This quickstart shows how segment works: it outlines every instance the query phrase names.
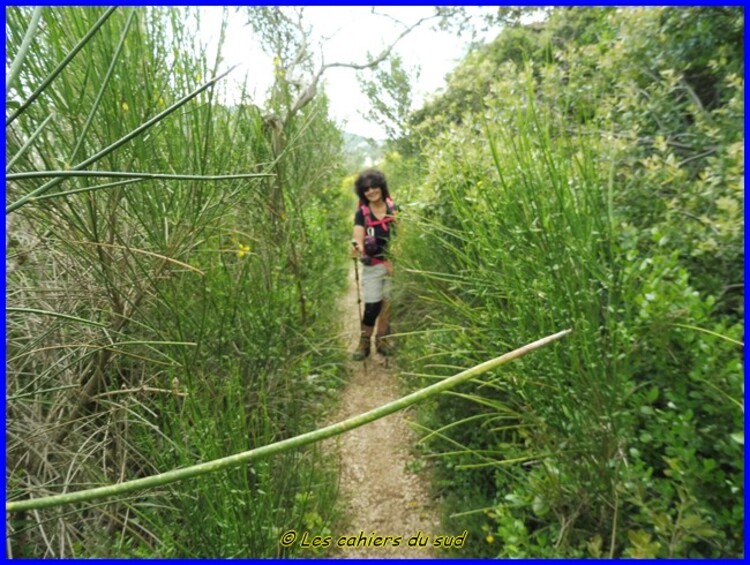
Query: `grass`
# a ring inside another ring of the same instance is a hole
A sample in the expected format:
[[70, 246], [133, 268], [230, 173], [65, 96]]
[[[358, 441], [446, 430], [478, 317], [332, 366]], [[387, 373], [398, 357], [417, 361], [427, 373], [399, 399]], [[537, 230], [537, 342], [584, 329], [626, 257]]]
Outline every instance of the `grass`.
[[[8, 499], [33, 498], [146, 476], [268, 444], [314, 427], [315, 408], [327, 393], [303, 384], [309, 374], [327, 391], [341, 381], [343, 352], [335, 345], [334, 302], [344, 279], [345, 259], [322, 262], [345, 231], [336, 194], [319, 190], [337, 179], [338, 153], [335, 135], [323, 150], [311, 145], [333, 127], [315, 103], [295, 123], [286, 154], [272, 155], [260, 111], [246, 100], [232, 109], [219, 104], [217, 93], [227, 72], [218, 60], [208, 63], [186, 23], [190, 9], [8, 8], [6, 48], [17, 72], [11, 77], [6, 132], [8, 152], [7, 224], [7, 423]], [[151, 499], [125, 497], [80, 509], [31, 509], [15, 514], [9, 523], [8, 552], [14, 557], [149, 556], [277, 556], [275, 527], [298, 523], [303, 514], [318, 513], [323, 521], [331, 519], [336, 478], [314, 448], [286, 459], [172, 487]], [[293, 177], [280, 186], [289, 214], [284, 223], [270, 210], [265, 188], [279, 159], [304, 173], [317, 190]], [[329, 213], [306, 214], [300, 202], [325, 199]], [[299, 257], [299, 266], [290, 272], [287, 258], [293, 246]], [[299, 324], [302, 303], [307, 324]], [[172, 48], [195, 44], [196, 50]]]
[[[502, 378], [490, 372], [426, 406], [421, 412], [425, 448], [438, 462], [449, 513], [472, 530], [471, 547], [486, 557], [530, 557], [734, 555], [736, 506], [731, 493], [738, 488], [741, 465], [736, 448], [745, 438], [732, 432], [741, 427], [736, 350], [742, 330], [715, 312], [715, 298], [695, 291], [683, 257], [690, 251], [671, 248], [665, 234], [681, 231], [665, 222], [639, 232], [629, 227], [643, 221], [626, 202], [637, 199], [640, 209], [659, 209], [663, 202], [640, 198], [652, 189], [623, 183], [633, 171], [597, 129], [602, 122], [572, 126], [565, 96], [544, 94], [544, 74], [530, 67], [511, 79], [497, 79], [481, 113], [463, 116], [464, 123], [424, 143], [422, 160], [430, 165], [402, 219], [411, 229], [400, 238], [397, 309], [414, 387], [420, 387], [499, 348], [508, 348], [562, 324], [574, 328], [569, 347], [548, 350], [517, 364]], [[702, 466], [703, 460], [722, 461], [726, 472], [722, 487]], [[692, 448], [688, 437], [700, 437], [698, 429], [713, 430], [712, 440]], [[706, 526], [724, 522], [722, 533]]]
[[[500, 366], [561, 338], [570, 333], [569, 329], [542, 338], [506, 354], [473, 367], [416, 392], [341, 422], [281, 441], [272, 443], [266, 437], [266, 444], [259, 448], [222, 458], [216, 453], [209, 456], [210, 462], [175, 469], [168, 472], [111, 486], [102, 487], [90, 490], [22, 502], [10, 502], [5, 509], [16, 512], [101, 499], [143, 489], [148, 489], [238, 466], [256, 459], [264, 459], [311, 443], [315, 443], [356, 428], [428, 399], [476, 376]], [[218, 415], [214, 409], [210, 414], [196, 413], [181, 414], [180, 420], [202, 424], [216, 420]], [[234, 432], [229, 439], [243, 438], [249, 432], [239, 420], [219, 428], [230, 429]], [[228, 398], [222, 398], [223, 409], [227, 410], [234, 399], [230, 394]], [[191, 407], [196, 408], [201, 405], [187, 401]], [[153, 391], [171, 393], [167, 390], [149, 389]], [[266, 417], [262, 422], [266, 424], [272, 420]], [[246, 487], [242, 492], [252, 491]], [[208, 444], [213, 447], [217, 444]]]
[[[624, 297], [618, 268], [611, 254], [612, 219], [608, 214], [606, 184], [594, 162], [606, 151], [592, 141], [560, 136], [553, 116], [530, 102], [515, 109], [497, 107], [483, 125], [483, 136], [459, 145], [437, 141], [449, 155], [427, 178], [441, 199], [441, 206], [412, 219], [419, 228], [401, 247], [408, 274], [403, 279], [405, 315], [427, 330], [429, 345], [416, 336], [414, 346], [420, 357], [414, 360], [420, 373], [440, 375], [456, 364], [468, 363], [487, 352], [518, 343], [561, 324], [574, 328], [570, 348], [548, 351], [514, 367], [510, 379], [500, 379], [492, 373], [436, 403], [424, 440], [445, 462], [449, 473], [471, 469], [477, 471], [470, 480], [487, 486], [486, 496], [493, 497], [493, 482], [502, 491], [521, 481], [530, 486], [524, 495], [545, 501], [545, 508], [558, 512], [559, 522], [548, 527], [554, 546], [564, 544], [571, 524], [581, 522], [585, 506], [608, 508], [597, 520], [614, 520], [617, 459], [629, 418], [622, 408], [629, 387], [618, 342], [620, 334], [615, 315]], [[494, 547], [478, 538], [475, 543], [489, 551]], [[494, 504], [504, 506], [502, 493]], [[457, 514], [470, 510], [459, 506]]]

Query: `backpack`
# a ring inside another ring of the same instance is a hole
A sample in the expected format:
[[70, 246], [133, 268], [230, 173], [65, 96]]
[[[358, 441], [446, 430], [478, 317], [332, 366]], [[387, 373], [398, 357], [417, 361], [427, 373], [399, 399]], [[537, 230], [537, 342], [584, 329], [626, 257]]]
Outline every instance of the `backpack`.
[[369, 256], [373, 256], [377, 250], [377, 241], [375, 237], [375, 226], [381, 225], [385, 232], [389, 230], [388, 223], [395, 221], [396, 212], [395, 205], [389, 195], [386, 199], [386, 205], [387, 209], [386, 214], [383, 218], [379, 220], [372, 217], [371, 212], [368, 205], [360, 203], [360, 207], [365, 221], [365, 234], [364, 243], [365, 253]]

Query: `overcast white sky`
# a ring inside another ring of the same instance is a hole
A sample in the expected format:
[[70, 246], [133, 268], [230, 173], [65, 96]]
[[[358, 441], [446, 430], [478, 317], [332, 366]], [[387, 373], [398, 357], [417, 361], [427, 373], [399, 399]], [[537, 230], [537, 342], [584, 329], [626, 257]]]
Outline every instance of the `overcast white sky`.
[[[305, 9], [306, 21], [313, 25], [314, 34], [330, 38], [324, 44], [325, 62], [365, 63], [367, 51], [378, 54], [404, 30], [386, 17], [372, 15], [370, 6], [347, 7], [310, 6]], [[445, 75], [454, 68], [466, 53], [466, 40], [450, 33], [433, 31], [428, 21], [402, 39], [394, 50], [401, 55], [407, 68], [419, 66], [422, 72], [413, 92], [415, 108], [427, 97], [443, 86]], [[227, 80], [228, 92], [239, 89], [238, 83], [248, 74], [249, 89], [256, 104], [262, 104], [273, 74], [272, 60], [263, 53], [250, 28], [244, 24], [244, 17], [232, 14], [224, 49], [224, 68], [240, 64]], [[367, 98], [361, 93], [354, 69], [328, 69], [324, 77], [327, 92], [331, 101], [330, 108], [334, 118], [347, 131], [368, 137], [385, 139], [385, 133], [378, 125], [369, 122], [359, 114], [369, 106]], [[203, 7], [201, 15], [201, 36], [210, 49], [216, 44], [220, 28], [222, 7]], [[410, 25], [433, 11], [430, 6], [381, 6], [376, 9]], [[496, 7], [471, 7], [472, 12], [479, 13], [495, 12]]]

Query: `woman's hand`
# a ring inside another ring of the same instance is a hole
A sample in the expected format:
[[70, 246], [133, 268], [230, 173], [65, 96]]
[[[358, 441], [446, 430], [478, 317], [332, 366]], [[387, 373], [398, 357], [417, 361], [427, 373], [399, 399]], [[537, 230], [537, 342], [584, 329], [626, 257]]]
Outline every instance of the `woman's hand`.
[[352, 241], [351, 253], [351, 257], [354, 259], [359, 259], [362, 255], [362, 251], [356, 241]]
[[385, 260], [383, 264], [386, 269], [388, 275], [391, 276], [393, 275], [393, 267], [392, 263], [388, 260]]

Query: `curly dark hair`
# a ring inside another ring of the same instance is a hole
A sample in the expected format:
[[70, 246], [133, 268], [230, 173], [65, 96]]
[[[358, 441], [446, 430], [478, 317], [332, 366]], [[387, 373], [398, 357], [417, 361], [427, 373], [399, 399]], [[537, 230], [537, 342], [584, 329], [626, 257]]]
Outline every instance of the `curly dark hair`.
[[365, 195], [365, 189], [372, 187], [376, 187], [381, 188], [383, 201], [389, 196], [389, 193], [385, 176], [381, 171], [374, 169], [367, 169], [359, 174], [355, 182], [355, 191], [361, 203], [365, 205], [369, 205], [369, 202]]

